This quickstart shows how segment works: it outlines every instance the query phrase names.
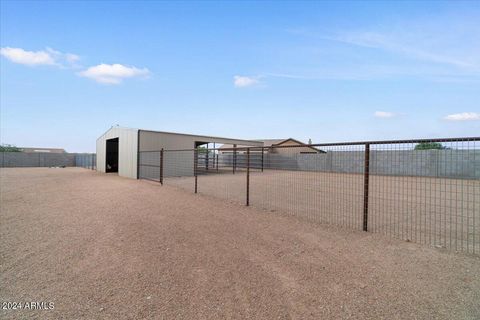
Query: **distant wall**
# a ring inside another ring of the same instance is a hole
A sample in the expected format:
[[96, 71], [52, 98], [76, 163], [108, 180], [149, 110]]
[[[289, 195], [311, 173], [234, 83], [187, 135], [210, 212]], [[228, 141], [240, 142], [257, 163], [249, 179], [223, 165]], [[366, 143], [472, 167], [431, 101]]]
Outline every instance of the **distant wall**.
[[0, 167], [41, 167], [64, 166], [76, 166], [76, 160], [75, 162], [76, 153], [35, 153], [13, 152], [0, 152]]
[[75, 154], [75, 166], [78, 167], [82, 167], [92, 169], [96, 169], [96, 154], [92, 153], [82, 153], [80, 154]]
[[[370, 151], [370, 173], [384, 175], [442, 177], [457, 178], [480, 179], [480, 150], [400, 150], [396, 151]], [[363, 151], [330, 151], [322, 154], [298, 154], [284, 155], [268, 153], [264, 155], [264, 169], [271, 169], [349, 173], [364, 173], [364, 159], [365, 155]], [[233, 165], [233, 156], [229, 154], [220, 156], [220, 165]], [[246, 155], [238, 153], [236, 162], [238, 167], [245, 167], [246, 161]], [[261, 158], [257, 155], [253, 155], [250, 160], [251, 167], [261, 167]]]

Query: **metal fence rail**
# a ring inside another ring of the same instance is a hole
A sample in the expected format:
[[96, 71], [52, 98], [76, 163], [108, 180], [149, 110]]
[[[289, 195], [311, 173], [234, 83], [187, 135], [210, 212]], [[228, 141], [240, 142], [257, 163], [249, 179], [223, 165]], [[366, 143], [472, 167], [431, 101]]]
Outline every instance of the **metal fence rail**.
[[332, 143], [307, 145], [309, 152], [305, 152], [305, 145], [219, 149], [162, 150], [139, 153], [139, 178], [152, 180], [238, 203], [253, 206], [273, 212], [281, 212], [313, 221], [384, 234], [396, 238], [476, 254], [480, 254], [480, 137], [467, 138], [434, 139]]

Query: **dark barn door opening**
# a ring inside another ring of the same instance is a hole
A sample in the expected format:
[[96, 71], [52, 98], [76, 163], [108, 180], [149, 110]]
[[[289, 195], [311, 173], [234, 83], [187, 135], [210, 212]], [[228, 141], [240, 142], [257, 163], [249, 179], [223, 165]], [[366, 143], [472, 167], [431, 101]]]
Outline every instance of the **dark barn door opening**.
[[113, 138], [115, 139], [110, 139], [106, 140], [106, 166], [105, 168], [107, 173], [110, 172], [118, 172], [118, 158], [119, 142], [119, 138]]

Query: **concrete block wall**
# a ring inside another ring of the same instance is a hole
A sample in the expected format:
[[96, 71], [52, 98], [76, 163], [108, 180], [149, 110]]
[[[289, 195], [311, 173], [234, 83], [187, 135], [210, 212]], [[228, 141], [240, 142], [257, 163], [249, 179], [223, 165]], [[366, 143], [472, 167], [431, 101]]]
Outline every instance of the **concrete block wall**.
[[95, 169], [96, 167], [96, 154], [89, 154], [83, 153], [85, 154], [75, 154], [75, 166], [80, 167], [88, 168], [91, 169]]
[[[372, 150], [370, 154], [370, 173], [382, 175], [439, 177], [455, 178], [480, 179], [480, 150], [397, 150], [393, 151], [383, 150]], [[264, 169], [270, 169], [349, 173], [360, 174], [364, 172], [364, 161], [365, 153], [361, 151], [332, 151], [321, 154], [289, 154], [264, 154]], [[233, 155], [220, 155], [220, 164], [229, 166], [233, 165]], [[246, 162], [246, 154], [237, 154], [237, 166], [242, 167]], [[250, 164], [261, 167], [261, 159], [257, 156], [251, 156]]]
[[75, 159], [76, 153], [34, 153], [12, 152], [0, 152], [0, 167], [44, 167], [63, 166], [67, 166], [72, 167], [76, 165]]

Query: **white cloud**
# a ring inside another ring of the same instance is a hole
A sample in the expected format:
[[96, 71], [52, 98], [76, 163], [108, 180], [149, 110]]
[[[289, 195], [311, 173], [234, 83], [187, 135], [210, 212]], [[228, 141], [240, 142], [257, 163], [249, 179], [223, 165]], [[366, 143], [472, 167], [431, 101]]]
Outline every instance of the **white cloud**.
[[[48, 47], [43, 50], [37, 51], [27, 51], [21, 48], [4, 47], [0, 49], [0, 54], [12, 62], [29, 66], [47, 65], [70, 69], [75, 68], [83, 68], [77, 64], [80, 59], [78, 55], [70, 53], [64, 53]], [[120, 84], [124, 79], [138, 77], [147, 77], [151, 72], [146, 68], [141, 69], [131, 66], [127, 66], [120, 64], [100, 64], [88, 68], [78, 73], [78, 75], [92, 79], [100, 83], [113, 84]]]
[[128, 78], [141, 77], [145, 77], [149, 75], [150, 71], [146, 68], [141, 69], [131, 66], [131, 67], [120, 64], [99, 64], [99, 65], [91, 67], [77, 74], [81, 76], [86, 77], [94, 80], [100, 83], [109, 84], [117, 84], [121, 83], [124, 79]]
[[450, 121], [479, 121], [480, 119], [480, 113], [468, 112], [462, 112], [464, 113], [451, 114], [446, 116], [444, 119]]
[[65, 64], [74, 65], [81, 59], [78, 55], [70, 53], [63, 53], [48, 47], [47, 46], [46, 50], [54, 59], [57, 65], [63, 65]]
[[55, 65], [55, 60], [49, 52], [45, 51], [28, 51], [18, 48], [5, 47], [0, 49], [1, 55], [15, 63], [27, 65], [31, 66], [40, 65]]
[[392, 112], [382, 111], [376, 111], [375, 113], [374, 111], [374, 116], [378, 118], [392, 118], [397, 116], [397, 114]]
[[65, 53], [65, 58], [68, 62], [73, 63], [78, 62], [80, 59], [81, 58], [77, 55], [69, 53], [67, 53], [66, 55]]
[[21, 64], [29, 66], [46, 65], [52, 65], [62, 67], [64, 66], [64, 64], [72, 65], [80, 59], [80, 57], [74, 54], [68, 53], [64, 53], [47, 47], [45, 50], [35, 51], [29, 51], [19, 48], [4, 47], [0, 49], [0, 53], [6, 58], [15, 63]]
[[240, 76], [236, 75], [238, 76], [234, 76], [234, 86], [239, 88], [255, 86], [256, 85], [260, 82], [259, 81], [257, 78], [245, 76]]

